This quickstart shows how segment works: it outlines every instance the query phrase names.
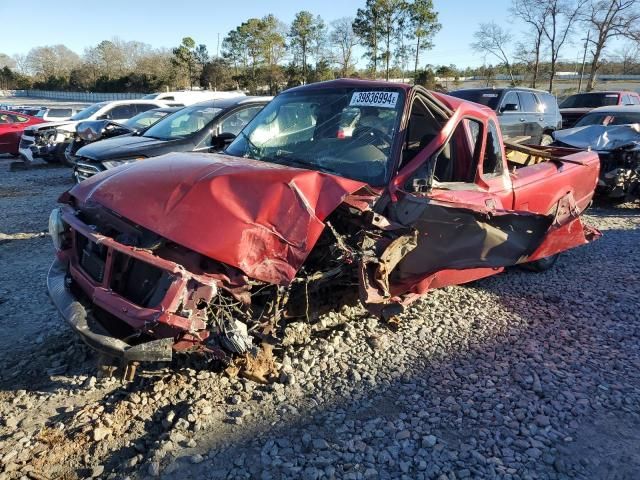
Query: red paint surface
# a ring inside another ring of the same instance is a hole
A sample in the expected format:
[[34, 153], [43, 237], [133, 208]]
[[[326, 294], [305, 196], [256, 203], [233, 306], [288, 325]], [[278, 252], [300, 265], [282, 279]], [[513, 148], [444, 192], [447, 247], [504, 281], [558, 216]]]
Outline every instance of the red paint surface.
[[9, 115], [12, 117], [18, 117], [27, 118], [27, 121], [14, 123], [0, 123], [0, 154], [8, 153], [13, 154], [18, 154], [20, 138], [25, 128], [36, 124], [43, 123], [43, 120], [39, 118], [10, 111], [0, 110], [0, 115], [4, 114]]
[[74, 187], [70, 193], [84, 204], [97, 203], [142, 226], [176, 243], [216, 260], [238, 268], [252, 278], [275, 284], [289, 283], [295, 276], [324, 228], [323, 220], [342, 202], [345, 196], [361, 188], [364, 183], [314, 171], [290, 168], [259, 161], [211, 154], [177, 153], [121, 167], [115, 172], [95, 176]]

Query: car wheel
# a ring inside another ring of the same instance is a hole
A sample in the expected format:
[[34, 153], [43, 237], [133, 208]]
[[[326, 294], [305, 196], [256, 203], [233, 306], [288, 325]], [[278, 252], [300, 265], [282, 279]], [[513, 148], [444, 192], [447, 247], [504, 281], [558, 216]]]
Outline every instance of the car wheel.
[[45, 155], [41, 157], [45, 162], [51, 164], [55, 164], [59, 163], [59, 159], [58, 159], [57, 155]]
[[61, 160], [66, 166], [74, 168], [76, 164], [76, 157], [72, 154], [73, 146], [73, 142], [71, 143], [67, 143], [63, 151], [62, 152], [62, 156]]
[[554, 141], [552, 136], [548, 134], [543, 134], [541, 140], [540, 144], [541, 146], [545, 146], [552, 145], [550, 144]]
[[559, 253], [538, 260], [523, 264], [520, 266], [523, 268], [530, 271], [537, 272], [537, 273], [546, 271], [552, 268], [555, 265], [560, 255]]

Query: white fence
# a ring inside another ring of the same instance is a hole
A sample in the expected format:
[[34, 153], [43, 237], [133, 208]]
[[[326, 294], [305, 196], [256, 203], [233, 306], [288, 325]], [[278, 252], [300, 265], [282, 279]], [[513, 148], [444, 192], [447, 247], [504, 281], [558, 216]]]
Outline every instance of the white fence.
[[57, 91], [35, 90], [15, 90], [4, 92], [9, 96], [42, 98], [47, 99], [79, 102], [88, 103], [93, 103], [105, 101], [118, 100], [137, 99], [141, 98], [146, 94], [140, 93], [109, 93], [87, 92], [73, 92]]

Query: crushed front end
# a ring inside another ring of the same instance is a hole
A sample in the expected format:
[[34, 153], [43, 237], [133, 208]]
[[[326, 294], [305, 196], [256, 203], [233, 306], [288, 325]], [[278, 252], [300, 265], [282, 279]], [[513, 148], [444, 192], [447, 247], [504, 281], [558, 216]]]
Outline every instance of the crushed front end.
[[49, 273], [48, 286], [52, 299], [65, 318], [91, 346], [106, 354], [132, 360], [171, 360], [173, 345], [186, 349], [205, 340], [209, 334], [206, 327], [206, 305], [217, 292], [216, 282], [207, 276], [190, 273], [174, 261], [162, 258], [153, 252], [164, 244], [160, 239], [146, 231], [137, 229], [106, 211], [76, 210], [69, 204], [53, 211], [50, 220], [50, 231], [58, 250], [57, 257]]
[[88, 345], [105, 355], [131, 361], [168, 361], [175, 352], [200, 352], [227, 362], [232, 355], [249, 353], [258, 342], [277, 343], [284, 319], [317, 317], [321, 312], [341, 306], [346, 297], [337, 292], [354, 292], [353, 301], [357, 300], [357, 289], [349, 288], [357, 282], [356, 254], [348, 242], [355, 242], [361, 227], [339, 220], [345, 216], [339, 209], [334, 216], [341, 230], [350, 230], [350, 237], [343, 236], [329, 223], [298, 275], [287, 285], [272, 284], [248, 278], [239, 269], [211, 259], [177, 244], [129, 221], [102, 206], [76, 206], [74, 197], [63, 195], [66, 204], [52, 211], [49, 229], [58, 253], [48, 275], [49, 294], [61, 314]]
[[598, 152], [601, 163], [601, 174], [598, 183], [598, 190], [611, 198], [624, 198], [640, 195], [640, 147], [636, 142], [634, 144], [618, 148], [612, 151]]
[[74, 134], [62, 128], [54, 126], [36, 127], [25, 129], [21, 138], [19, 149], [21, 155], [26, 161], [30, 162], [37, 158], [42, 158], [46, 160], [59, 161], [63, 159], [65, 150], [68, 144], [73, 140]]

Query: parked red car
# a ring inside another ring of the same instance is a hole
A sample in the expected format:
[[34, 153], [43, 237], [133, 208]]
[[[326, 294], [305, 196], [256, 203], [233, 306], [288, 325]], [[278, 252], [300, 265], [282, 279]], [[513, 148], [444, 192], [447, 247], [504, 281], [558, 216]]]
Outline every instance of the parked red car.
[[430, 289], [473, 281], [521, 264], [539, 272], [552, 267], [560, 252], [589, 242], [600, 234], [582, 223], [580, 216], [592, 200], [600, 169], [597, 153], [556, 147], [505, 146], [495, 112], [481, 105], [430, 92], [419, 86], [372, 81], [340, 80], [292, 88], [274, 98], [238, 135], [222, 154], [173, 152], [150, 162], [134, 162], [91, 177], [64, 194], [50, 218], [50, 232], [58, 254], [47, 277], [50, 296], [62, 315], [88, 344], [101, 352], [130, 361], [170, 359], [173, 351], [192, 349], [219, 355], [228, 352], [239, 354], [252, 350], [252, 342], [278, 338], [291, 319], [312, 320], [324, 309], [339, 307], [358, 296], [370, 312], [390, 318]]
[[26, 127], [36, 124], [43, 123], [42, 119], [12, 111], [0, 110], [0, 154], [4, 154], [8, 153], [14, 156], [18, 156], [18, 151], [20, 139], [23, 131]]

